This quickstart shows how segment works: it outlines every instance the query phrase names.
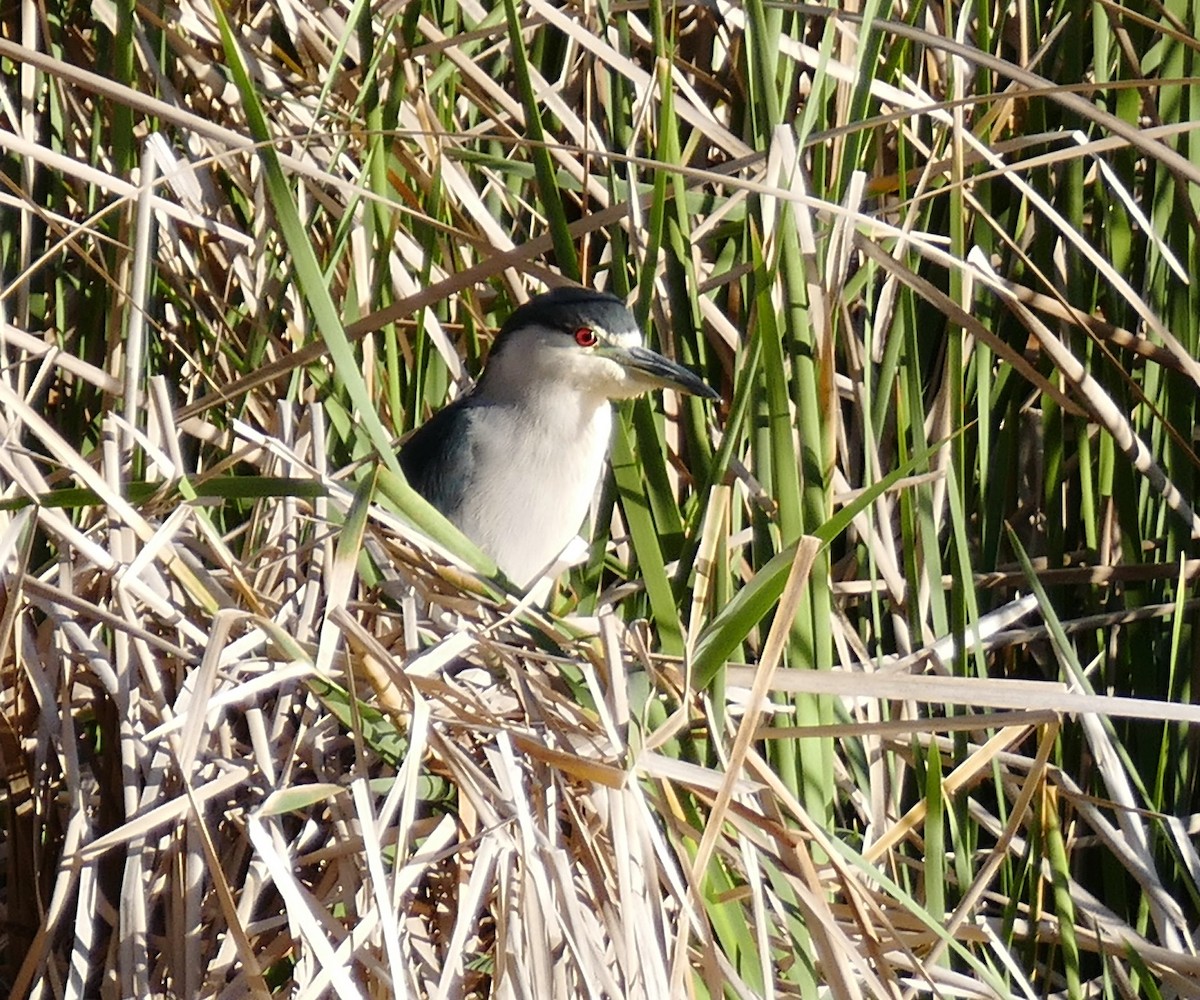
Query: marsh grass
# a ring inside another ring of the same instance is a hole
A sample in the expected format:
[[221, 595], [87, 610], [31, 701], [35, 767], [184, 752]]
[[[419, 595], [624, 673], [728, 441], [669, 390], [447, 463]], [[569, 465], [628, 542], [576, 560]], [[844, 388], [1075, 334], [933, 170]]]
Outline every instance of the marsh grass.
[[[1194, 13], [1180, 4], [833, 8], [748, 2], [744, 5], [295, 5], [27, 6], [3, 23], [0, 219], [0, 471], [2, 852], [0, 982], [12, 996], [658, 997], [1189, 996], [1199, 990], [1194, 592], [1197, 358]], [[669, 395], [623, 408], [586, 558], [565, 575], [550, 612], [529, 608], [394, 475], [394, 442], [467, 384], [505, 313], [530, 293], [569, 277], [625, 295], [658, 344], [722, 389], [720, 407]]]

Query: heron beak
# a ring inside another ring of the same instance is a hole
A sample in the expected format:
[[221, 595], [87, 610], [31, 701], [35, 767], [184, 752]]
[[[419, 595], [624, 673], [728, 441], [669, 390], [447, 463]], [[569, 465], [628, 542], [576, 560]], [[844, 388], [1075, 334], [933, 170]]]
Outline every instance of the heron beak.
[[720, 398], [718, 393], [688, 369], [647, 348], [636, 346], [624, 347], [608, 346], [598, 351], [655, 386], [672, 388], [704, 398], [715, 399]]

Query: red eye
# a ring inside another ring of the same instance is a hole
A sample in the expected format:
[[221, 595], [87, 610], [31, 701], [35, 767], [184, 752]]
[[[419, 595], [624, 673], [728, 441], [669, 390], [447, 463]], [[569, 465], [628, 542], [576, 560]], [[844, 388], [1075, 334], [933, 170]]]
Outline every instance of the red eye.
[[581, 347], [587, 348], [595, 346], [598, 342], [597, 336], [592, 329], [585, 327], [581, 327], [575, 331], [574, 336], [575, 342]]

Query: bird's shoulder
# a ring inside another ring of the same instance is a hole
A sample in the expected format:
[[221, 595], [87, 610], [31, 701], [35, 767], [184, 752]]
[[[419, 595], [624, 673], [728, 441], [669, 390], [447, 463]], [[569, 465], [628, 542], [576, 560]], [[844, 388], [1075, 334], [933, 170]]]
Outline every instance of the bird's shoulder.
[[471, 430], [481, 403], [473, 393], [468, 393], [438, 411], [412, 433], [402, 445], [398, 457], [400, 465], [410, 485], [428, 501], [449, 517], [459, 505], [465, 492], [471, 463], [470, 450]]

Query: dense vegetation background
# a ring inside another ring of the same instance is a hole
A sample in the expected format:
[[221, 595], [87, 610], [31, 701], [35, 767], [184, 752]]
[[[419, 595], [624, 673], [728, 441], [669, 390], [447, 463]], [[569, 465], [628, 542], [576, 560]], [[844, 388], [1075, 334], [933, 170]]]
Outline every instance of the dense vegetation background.
[[[1005, 4], [551, 3], [44, 3], [9, 4], [0, 23], [0, 560], [5, 582], [0, 628], [0, 985], [13, 996], [1150, 997], [1200, 994], [1195, 597], [1200, 204], [1197, 10], [1185, 2]], [[623, 408], [587, 556], [564, 577], [551, 614], [525, 609], [395, 477], [394, 443], [477, 373], [498, 322], [527, 295], [562, 279], [604, 286], [629, 299], [654, 342], [722, 389], [720, 407], [668, 394]]]

